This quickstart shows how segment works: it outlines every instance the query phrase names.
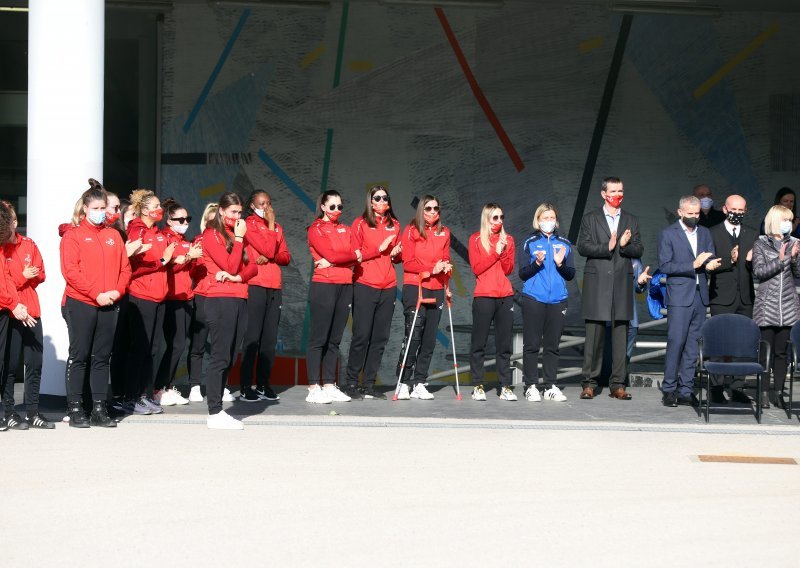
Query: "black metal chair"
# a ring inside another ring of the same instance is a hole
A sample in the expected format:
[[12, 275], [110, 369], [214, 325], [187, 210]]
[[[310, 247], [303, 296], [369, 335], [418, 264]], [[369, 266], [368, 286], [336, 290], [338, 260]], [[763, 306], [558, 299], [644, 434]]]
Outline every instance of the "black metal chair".
[[789, 387], [789, 395], [785, 410], [788, 418], [792, 419], [793, 384], [796, 370], [798, 369], [798, 359], [800, 356], [800, 321], [792, 326], [790, 333], [790, 339], [788, 343], [788, 348], [790, 351], [787, 355], [790, 367], [790, 371], [788, 379]]
[[[735, 376], [756, 375], [757, 380], [756, 413], [757, 422], [761, 424], [763, 387], [763, 374], [768, 372], [771, 353], [770, 345], [761, 339], [760, 329], [754, 321], [746, 316], [735, 314], [719, 314], [706, 320], [701, 328], [700, 351], [698, 365], [698, 372], [702, 397], [703, 377], [706, 383], [705, 416], [706, 423], [710, 418], [710, 387], [711, 375], [731, 375]], [[766, 350], [765, 364], [761, 364], [762, 344]]]

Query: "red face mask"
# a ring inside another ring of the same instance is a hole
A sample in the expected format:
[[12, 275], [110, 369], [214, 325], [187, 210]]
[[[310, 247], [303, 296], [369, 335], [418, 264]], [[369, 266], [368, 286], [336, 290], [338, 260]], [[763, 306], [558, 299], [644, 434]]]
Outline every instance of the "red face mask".
[[615, 208], [619, 208], [623, 200], [623, 195], [614, 195], [612, 196], [606, 195], [605, 200], [611, 207]]
[[115, 223], [116, 221], [120, 219], [121, 214], [118, 212], [112, 215], [106, 215], [105, 221], [107, 225], [111, 225]]
[[424, 212], [424, 218], [427, 225], [430, 226], [437, 224], [440, 218], [440, 214], [437, 212]]
[[147, 214], [149, 218], [150, 218], [157, 222], [162, 220], [163, 216], [163, 210], [160, 206], [158, 208], [151, 211]]
[[383, 215], [387, 212], [389, 208], [389, 204], [383, 201], [377, 203], [375, 202], [372, 203], [372, 208], [375, 213], [379, 215]]
[[503, 224], [502, 223], [498, 223], [493, 225], [492, 224], [491, 229], [492, 233], [497, 234], [501, 232], [503, 228]]
[[336, 223], [340, 217], [342, 213], [342, 211], [336, 210], [332, 211], [327, 211], [326, 214], [328, 218], [331, 222]]
[[232, 229], [235, 227], [236, 223], [238, 220], [238, 218], [232, 217], [223, 217], [223, 221], [225, 226], [228, 228]]

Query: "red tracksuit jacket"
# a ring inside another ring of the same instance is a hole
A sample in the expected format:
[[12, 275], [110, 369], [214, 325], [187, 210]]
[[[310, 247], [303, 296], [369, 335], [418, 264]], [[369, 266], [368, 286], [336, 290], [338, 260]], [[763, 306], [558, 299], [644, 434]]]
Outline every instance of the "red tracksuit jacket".
[[152, 244], [151, 248], [143, 254], [135, 254], [130, 260], [132, 272], [129, 288], [129, 294], [134, 297], [159, 303], [163, 301], [167, 294], [167, 267], [161, 264], [160, 260], [168, 243], [166, 238], [155, 225], [149, 228], [145, 224], [140, 218], [135, 218], [128, 225], [128, 236], [129, 240], [141, 239], [143, 244]]
[[351, 243], [351, 230], [349, 226], [337, 222], [333, 223], [320, 218], [315, 220], [308, 230], [308, 241], [312, 256], [315, 261], [324, 258], [333, 265], [323, 269], [315, 267], [312, 279], [313, 282], [340, 284], [352, 284], [353, 278], [352, 266], [356, 263], [357, 259]]
[[[376, 216], [376, 227], [370, 227], [363, 216], [356, 219], [352, 226], [352, 245], [353, 250], [360, 249], [362, 256], [362, 262], [356, 265], [354, 271], [354, 282], [379, 289], [395, 288], [396, 284], [396, 272], [394, 264], [401, 261], [400, 255], [392, 260], [391, 251], [399, 242], [402, 231], [399, 223], [395, 218], [393, 227], [388, 227], [388, 219]], [[381, 253], [378, 248], [389, 236], [394, 237], [390, 245]]]
[[[232, 297], [246, 299], [248, 293], [247, 284], [258, 272], [254, 259], [249, 259], [248, 263], [244, 264], [244, 243], [235, 241], [232, 231], [228, 231], [234, 242], [231, 252], [227, 252], [224, 238], [216, 229], [207, 228], [202, 235], [203, 257], [206, 273], [204, 280], [204, 296], [209, 297]], [[243, 281], [241, 283], [228, 281], [224, 282], [216, 282], [216, 274], [220, 271], [225, 271], [232, 275], [240, 275]]]
[[167, 246], [175, 241], [176, 245], [171, 261], [167, 266], [167, 291], [165, 299], [170, 300], [184, 301], [191, 300], [193, 297], [191, 268], [197, 261], [190, 261], [183, 264], [176, 264], [174, 261], [177, 257], [186, 255], [193, 244], [167, 226], [161, 231], [167, 241]]
[[282, 227], [276, 221], [274, 230], [270, 231], [267, 221], [254, 214], [246, 218], [247, 230], [245, 238], [247, 255], [251, 263], [254, 263], [259, 256], [265, 256], [270, 262], [262, 265], [256, 265], [258, 270], [257, 275], [249, 281], [248, 285], [256, 285], [266, 288], [281, 289], [282, 285], [280, 266], [286, 266], [290, 263], [291, 257], [286, 244]]
[[[8, 270], [19, 297], [19, 303], [26, 305], [29, 315], [35, 318], [41, 318], [41, 310], [36, 287], [46, 280], [42, 257], [38, 248], [33, 240], [17, 233], [15, 243], [9, 243], [4, 246], [4, 256]], [[22, 273], [26, 266], [31, 266], [39, 268], [38, 275], [30, 279], [26, 278]]]
[[4, 247], [0, 247], [0, 262], [3, 262], [0, 266], [0, 310], [5, 309], [11, 311], [20, 303], [18, 294], [12, 277], [10, 273], [4, 252]]
[[[402, 244], [402, 255], [404, 274], [403, 284], [418, 286], [418, 274], [425, 272], [432, 272], [436, 263], [441, 260], [450, 261], [450, 230], [443, 226], [437, 235], [431, 230], [426, 230], [427, 238], [423, 239], [418, 230], [411, 224], [403, 231]], [[422, 282], [422, 287], [431, 290], [443, 289], [449, 277], [446, 273], [440, 273], [432, 276]]]
[[96, 298], [100, 293], [115, 290], [124, 296], [131, 276], [131, 270], [125, 248], [125, 244], [116, 230], [103, 226], [96, 226], [85, 218], [78, 226], [65, 232], [60, 245], [61, 268], [66, 284], [65, 296], [99, 308]]
[[514, 294], [513, 288], [507, 276], [514, 270], [515, 248], [513, 237], [507, 235], [507, 246], [499, 256], [496, 251], [496, 245], [499, 239], [499, 234], [493, 234], [489, 235], [490, 249], [487, 253], [480, 240], [480, 230], [472, 235], [469, 240], [469, 258], [472, 269], [476, 276], [475, 297], [482, 297], [505, 298]]

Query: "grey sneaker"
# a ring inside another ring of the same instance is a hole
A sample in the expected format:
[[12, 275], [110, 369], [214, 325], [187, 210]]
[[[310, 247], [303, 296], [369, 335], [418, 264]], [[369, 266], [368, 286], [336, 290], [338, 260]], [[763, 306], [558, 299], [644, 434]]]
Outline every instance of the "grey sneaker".
[[144, 397], [143, 397], [133, 403], [133, 415], [147, 415], [154, 414], [152, 410], [144, 401]]
[[148, 397], [144, 396], [139, 401], [142, 402], [150, 409], [152, 414], [158, 414], [163, 413], [163, 408], [154, 401]]

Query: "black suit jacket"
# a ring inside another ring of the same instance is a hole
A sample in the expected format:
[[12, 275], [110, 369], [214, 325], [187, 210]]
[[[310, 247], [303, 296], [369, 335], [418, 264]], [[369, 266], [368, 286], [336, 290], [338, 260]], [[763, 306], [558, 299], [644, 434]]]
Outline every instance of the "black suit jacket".
[[752, 263], [746, 261], [747, 253], [752, 249], [758, 234], [755, 229], [743, 225], [739, 225], [738, 241], [739, 245], [739, 256], [736, 264], [731, 263], [731, 252], [734, 245], [731, 244], [731, 238], [724, 224], [714, 226], [710, 229], [716, 252], [716, 256], [721, 258], [721, 266], [711, 274], [710, 287], [710, 305], [727, 306], [735, 302], [738, 294], [742, 305], [752, 305], [754, 300], [754, 288], [752, 274]]
[[717, 210], [712, 207], [706, 215], [701, 209], [700, 219], [698, 224], [709, 229], [721, 223], [723, 223], [727, 216], [721, 211]]
[[[604, 321], [629, 320], [633, 319], [633, 275], [632, 258], [641, 258], [643, 250], [637, 217], [621, 210], [617, 233], [617, 244], [613, 251], [608, 250], [611, 233], [602, 207], [584, 214], [577, 244], [578, 252], [586, 258], [582, 296], [582, 313], [584, 319]], [[627, 228], [631, 230], [631, 238], [625, 247], [620, 247], [619, 241]]]

